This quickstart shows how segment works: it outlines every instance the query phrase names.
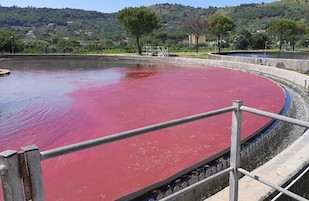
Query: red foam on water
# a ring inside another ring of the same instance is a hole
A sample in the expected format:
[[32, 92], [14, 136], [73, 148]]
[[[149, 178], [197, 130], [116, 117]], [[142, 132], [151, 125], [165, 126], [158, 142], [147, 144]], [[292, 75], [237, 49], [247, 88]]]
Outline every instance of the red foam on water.
[[[231, 106], [233, 100], [243, 100], [245, 105], [277, 113], [283, 108], [285, 96], [283, 90], [275, 83], [262, 77], [237, 71], [209, 67], [205, 68], [143, 69], [123, 69], [119, 70], [127, 76], [119, 82], [108, 85], [80, 89], [66, 95], [72, 99], [72, 105], [68, 108], [70, 116], [67, 122], [62, 122], [52, 117], [48, 128], [63, 126], [63, 132], [57, 133], [57, 136], [47, 136], [43, 139], [38, 135], [33, 135], [31, 140], [41, 148], [46, 149], [110, 135], [116, 133], [182, 117]], [[121, 197], [166, 179], [179, 172], [228, 148], [230, 141], [231, 113], [150, 133], [146, 135], [139, 136], [48, 160], [43, 162], [44, 185], [47, 200], [113, 200]], [[269, 123], [269, 119], [244, 113], [242, 138], [245, 138]], [[25, 128], [24, 133], [39, 133], [46, 132], [46, 124], [33, 127]], [[19, 146], [22, 142], [15, 145]]]

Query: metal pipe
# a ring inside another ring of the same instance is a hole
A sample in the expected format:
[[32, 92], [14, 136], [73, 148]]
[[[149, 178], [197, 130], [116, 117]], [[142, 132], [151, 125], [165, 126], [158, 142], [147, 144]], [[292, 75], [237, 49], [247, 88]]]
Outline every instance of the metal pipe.
[[[309, 171], [309, 166], [296, 178], [287, 186], [284, 188], [287, 190], [291, 187], [301, 178]], [[279, 194], [274, 197], [271, 201], [275, 201], [284, 193], [280, 192]]]
[[255, 114], [263, 116], [270, 118], [279, 120], [294, 124], [305, 127], [309, 128], [309, 122], [296, 119], [293, 118], [280, 115], [269, 112], [256, 109], [244, 106], [241, 106], [240, 110]]
[[86, 141], [79, 143], [69, 145], [41, 152], [41, 160], [44, 160], [62, 155], [73, 152], [100, 145], [120, 140], [135, 136], [162, 129], [167, 128], [181, 124], [190, 122], [198, 120], [205, 118], [214, 116], [233, 111], [237, 108], [233, 106], [228, 107], [212, 111], [191, 116], [181, 118], [161, 123], [156, 124], [149, 126], [128, 131], [122, 132], [112, 135], [104, 137]]
[[230, 166], [233, 167], [233, 171], [230, 172], [229, 181], [229, 186], [230, 192], [229, 197], [229, 201], [237, 201], [238, 199], [239, 183], [239, 173], [237, 170], [240, 166], [240, 153], [241, 141], [242, 121], [242, 112], [240, 109], [243, 103], [242, 101], [235, 101], [234, 100], [233, 105], [237, 107], [237, 110], [233, 111], [232, 114], [231, 138], [230, 157]]
[[7, 170], [6, 174], [5, 175], [1, 177], [1, 182], [3, 187], [2, 190], [3, 195], [0, 197], [2, 197], [4, 201], [20, 201], [24, 200], [24, 194], [22, 182], [20, 172], [20, 166], [18, 152], [14, 150], [8, 150], [0, 153], [0, 157], [1, 165], [2, 165], [6, 166]]
[[2, 176], [6, 175], [6, 174], [8, 170], [6, 166], [4, 165], [0, 165], [0, 176]]
[[207, 182], [217, 178], [218, 177], [222, 175], [228, 174], [229, 172], [233, 170], [233, 167], [229, 167], [229, 168], [223, 170], [202, 180], [187, 187], [172, 194], [162, 199], [159, 200], [162, 201], [167, 201], [175, 199], [180, 196], [181, 196], [185, 193]]
[[256, 175], [254, 175], [247, 171], [241, 168], [238, 168], [238, 171], [248, 176], [253, 179], [258, 181], [272, 188], [285, 194], [294, 199], [301, 201], [309, 201], [309, 200], [298, 195], [283, 188], [279, 186], [277, 186], [263, 179]]

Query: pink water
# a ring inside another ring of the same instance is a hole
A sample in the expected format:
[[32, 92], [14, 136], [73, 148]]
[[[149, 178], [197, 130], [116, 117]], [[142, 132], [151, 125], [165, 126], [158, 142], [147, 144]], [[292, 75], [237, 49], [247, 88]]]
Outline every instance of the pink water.
[[[105, 66], [101, 62], [78, 61], [63, 61], [52, 63], [41, 61], [31, 62], [8, 62], [6, 67], [12, 70], [12, 75], [0, 79], [0, 86], [6, 90], [0, 93], [0, 150], [13, 149], [19, 150], [21, 146], [35, 144], [43, 150], [104, 136], [185, 116], [230, 106], [233, 100], [243, 100], [245, 105], [273, 112], [279, 113], [284, 103], [284, 92], [277, 84], [262, 77], [246, 73], [211, 67], [203, 68], [198, 67], [184, 68], [169, 66], [146, 67], [130, 65], [128, 69], [116, 64]], [[230, 133], [231, 113], [155, 132], [64, 156], [59, 157], [42, 162], [46, 200], [113, 200], [139, 190], [149, 185], [162, 181], [180, 171], [212, 156], [228, 147], [230, 142]], [[269, 119], [248, 114], [244, 114], [243, 139], [268, 123]]]

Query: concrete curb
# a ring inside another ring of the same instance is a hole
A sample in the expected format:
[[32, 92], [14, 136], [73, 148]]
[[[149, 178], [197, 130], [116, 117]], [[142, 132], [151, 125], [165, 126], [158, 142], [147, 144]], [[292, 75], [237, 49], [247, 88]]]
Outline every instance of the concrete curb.
[[[222, 60], [236, 62], [255, 64], [267, 66], [275, 67], [283, 69], [287, 69], [299, 72], [305, 73], [309, 71], [309, 58], [305, 59], [298, 59], [278, 58], [269, 58], [249, 57], [233, 56], [229, 56], [226, 54], [219, 54], [209, 53], [207, 58], [214, 60]], [[284, 53], [283, 51], [282, 54]]]
[[[309, 131], [308, 131], [298, 139], [290, 146], [283, 151], [274, 158], [260, 167], [251, 172], [257, 176], [258, 175], [274, 184], [281, 186], [305, 167], [309, 162]], [[239, 201], [246, 201], [248, 200], [253, 201], [264, 200], [274, 192], [273, 189], [254, 180], [246, 176], [240, 179], [239, 188]], [[229, 200], [229, 189], [228, 187], [207, 199], [204, 201], [216, 201]]]

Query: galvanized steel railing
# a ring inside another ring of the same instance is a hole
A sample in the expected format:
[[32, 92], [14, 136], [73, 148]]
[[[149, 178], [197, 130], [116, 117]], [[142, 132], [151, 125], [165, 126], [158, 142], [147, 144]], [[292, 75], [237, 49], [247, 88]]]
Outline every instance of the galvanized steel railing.
[[34, 145], [23, 147], [21, 152], [9, 150], [0, 153], [0, 173], [3, 191], [3, 195], [5, 201], [17, 201], [24, 200], [41, 201], [45, 200], [44, 195], [44, 191], [42, 179], [41, 161], [73, 152], [90, 148], [131, 137], [174, 126], [218, 115], [232, 111], [231, 147], [230, 150], [230, 167], [175, 193], [162, 199], [163, 200], [170, 200], [178, 197], [204, 183], [214, 179], [224, 174], [230, 173], [229, 182], [230, 194], [229, 201], [238, 201], [238, 188], [240, 173], [244, 174], [289, 196], [297, 200], [308, 201], [307, 199], [303, 198], [298, 195], [264, 180], [258, 176], [253, 175], [240, 167], [241, 128], [242, 122], [242, 111], [251, 113], [295, 124], [301, 126], [309, 128], [309, 122], [307, 122], [284, 116], [248, 107], [242, 105], [242, 101], [234, 101], [233, 106], [192, 116], [182, 118], [149, 126], [116, 134], [109, 136], [70, 145], [46, 151], [40, 152], [38, 148]]
[[234, 111], [235, 107], [231, 106], [233, 107], [229, 107], [217, 110], [196, 115], [177, 119], [145, 127], [124, 132], [119, 133], [114, 135], [104, 137], [82, 142], [50, 150], [41, 152], [41, 159], [43, 160], [55, 157], [72, 152], [85, 149], [96, 146], [116, 141], [131, 137], [148, 133], [154, 131], [186, 123], [214, 116], [228, 112]]

